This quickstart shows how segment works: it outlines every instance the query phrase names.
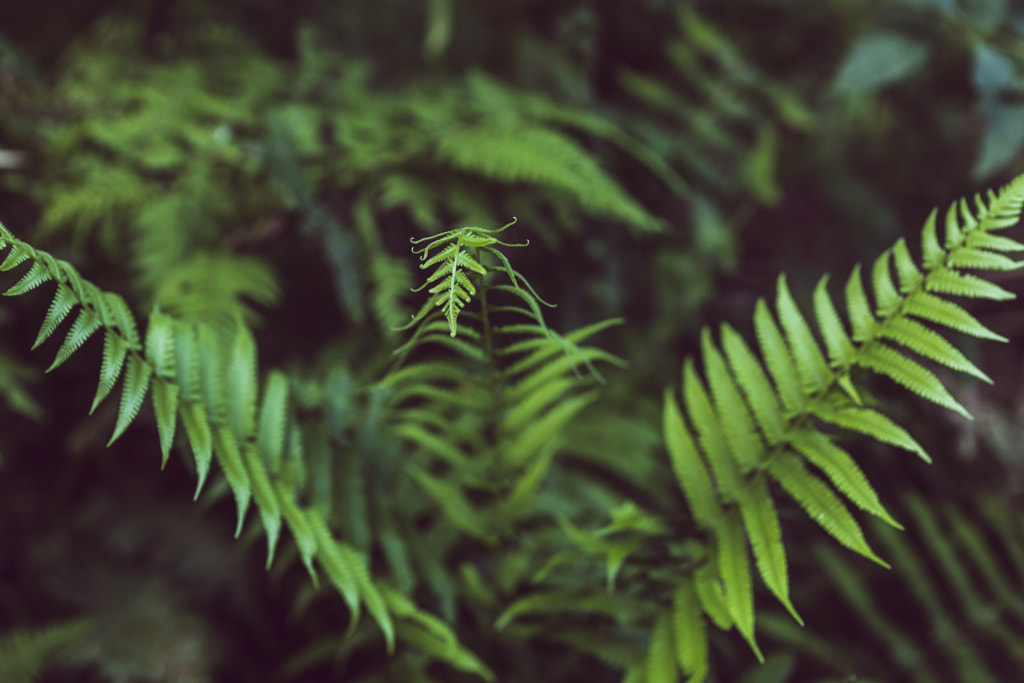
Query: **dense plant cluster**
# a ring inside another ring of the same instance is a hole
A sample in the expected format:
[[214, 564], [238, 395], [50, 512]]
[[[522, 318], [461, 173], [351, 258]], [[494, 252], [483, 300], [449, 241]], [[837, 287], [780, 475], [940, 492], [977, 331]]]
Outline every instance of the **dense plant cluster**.
[[[285, 4], [156, 0], [149, 3], [63, 3], [67, 12], [0, 8], [0, 263], [6, 296], [0, 309], [0, 586], [0, 679], [128, 681], [786, 681], [831, 680], [996, 681], [1021, 670], [1019, 577], [1024, 563], [1019, 446], [1019, 314], [1014, 313], [1015, 226], [1024, 200], [1021, 166], [1024, 14], [1010, 3], [949, 0], [862, 2], [467, 2], [451, 0]], [[838, 298], [823, 273], [851, 272]]]

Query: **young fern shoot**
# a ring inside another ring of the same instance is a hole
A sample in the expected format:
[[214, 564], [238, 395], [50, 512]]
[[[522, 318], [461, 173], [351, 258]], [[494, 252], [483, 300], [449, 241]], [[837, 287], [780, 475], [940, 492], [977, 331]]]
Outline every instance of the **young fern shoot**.
[[[535, 304], [540, 303], [550, 307], [555, 307], [540, 298], [521, 274], [513, 269], [506, 256], [497, 247], [524, 247], [529, 245], [529, 241], [519, 244], [502, 242], [493, 236], [516, 224], [517, 218], [499, 228], [489, 230], [475, 227], [463, 227], [420, 239], [410, 239], [414, 245], [426, 244], [411, 251], [420, 256], [422, 269], [436, 268], [421, 286], [412, 290], [417, 292], [436, 282], [427, 292], [432, 295], [407, 324], [398, 329], [404, 330], [412, 327], [425, 317], [435, 308], [441, 308], [447, 321], [451, 337], [457, 337], [457, 318], [462, 309], [476, 293], [477, 289], [468, 270], [482, 277], [497, 269], [482, 265], [480, 257], [482, 253], [492, 254], [500, 261], [514, 288], [521, 291], [520, 280], [529, 291], [529, 295], [522, 298], [536, 311], [538, 322], [543, 321]], [[439, 250], [435, 255], [430, 255], [432, 250]]]

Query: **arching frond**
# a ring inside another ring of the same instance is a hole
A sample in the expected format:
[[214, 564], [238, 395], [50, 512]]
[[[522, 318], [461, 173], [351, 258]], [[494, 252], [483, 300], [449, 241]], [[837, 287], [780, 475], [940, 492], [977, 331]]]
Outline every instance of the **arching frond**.
[[[268, 540], [268, 566], [272, 562], [281, 526], [290, 529], [303, 562], [316, 581], [315, 562], [344, 597], [355, 622], [363, 605], [382, 629], [389, 649], [393, 649], [396, 636], [392, 612], [368, 569], [368, 560], [348, 544], [338, 539], [317, 510], [297, 502], [304, 480], [285, 464], [301, 461], [298, 429], [288, 405], [289, 383], [283, 374], [270, 372], [261, 393], [257, 378], [255, 341], [242, 320], [242, 311], [236, 310], [233, 325], [226, 335], [222, 320], [182, 319], [158, 308], [151, 314], [144, 341], [137, 330], [135, 320], [121, 296], [103, 291], [80, 276], [74, 267], [20, 240], [0, 224], [0, 253], [6, 250], [0, 269], [6, 271], [28, 263], [29, 268], [7, 295], [24, 294], [51, 280], [57, 285], [34, 346], [39, 346], [55, 333], [60, 324], [75, 308], [79, 309], [50, 369], [63, 363], [101, 329], [105, 338], [99, 381], [93, 409], [111, 392], [118, 380], [122, 380], [121, 398], [111, 443], [134, 423], [147, 396], [151, 393], [163, 464], [170, 453], [179, 419], [195, 459], [199, 488], [216, 460], [237, 502], [239, 532], [251, 500], [256, 503]], [[245, 289], [247, 295], [271, 297], [265, 277], [253, 271], [263, 290]]]
[[929, 458], [911, 435], [876, 408], [864, 405], [860, 376], [864, 370], [887, 377], [922, 397], [968, 417], [967, 411], [919, 359], [935, 362], [989, 382], [988, 378], [928, 322], [983, 338], [1002, 340], [946, 295], [1004, 300], [1013, 294], [963, 269], [1005, 271], [1021, 265], [1006, 255], [1024, 250], [1024, 245], [993, 232], [1016, 223], [1024, 201], [1024, 175], [1001, 190], [976, 199], [973, 212], [964, 201], [952, 204], [945, 216], [945, 232], [940, 242], [934, 211], [922, 230], [922, 262], [916, 263], [903, 239], [876, 259], [870, 271], [871, 298], [865, 290], [858, 264], [845, 282], [846, 320], [828, 293], [828, 276], [820, 280], [812, 295], [818, 335], [793, 298], [784, 276], [779, 278], [774, 313], [762, 299], [757, 304], [753, 320], [761, 354], [758, 358], [732, 328], [724, 325], [717, 343], [706, 329], [701, 337], [704, 379], [691, 358], [684, 363], [681, 407], [670, 390], [665, 393], [663, 421], [665, 443], [682, 492], [696, 524], [709, 534], [717, 550], [713, 568], [722, 586], [729, 619], [723, 621], [720, 611], [705, 599], [703, 609], [715, 623], [734, 623], [754, 648], [746, 536], [762, 580], [791, 613], [784, 548], [772, 499], [764, 481], [767, 474], [819, 525], [847, 548], [888, 567], [869, 546], [860, 525], [836, 493], [893, 527], [901, 528], [883, 506], [863, 473], [825, 425], [849, 430]]

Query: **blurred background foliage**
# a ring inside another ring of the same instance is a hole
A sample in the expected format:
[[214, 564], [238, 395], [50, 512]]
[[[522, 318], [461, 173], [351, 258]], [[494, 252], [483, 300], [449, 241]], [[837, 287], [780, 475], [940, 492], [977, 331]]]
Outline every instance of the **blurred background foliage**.
[[[1007, 0], [635, 0], [374, 0], [275, 2], [271, 0], [5, 3], [0, 8], [0, 218], [17, 235], [74, 263], [94, 282], [124, 294], [135, 307], [230, 326], [239, 314], [257, 328], [262, 366], [286, 368], [327, 448], [310, 454], [310, 477], [358, 549], [381, 545], [392, 583], [453, 625], [463, 642], [504, 681], [617, 681], [645, 655], [651, 607], [642, 592], [603, 593], [604, 581], [657, 586], [659, 571], [689, 559], [686, 544], [665, 545], [666, 558], [629, 557], [639, 540], [665, 533], [644, 511], [675, 521], [682, 509], [658, 446], [658, 401], [706, 322], [727, 321], [744, 330], [755, 302], [784, 269], [804, 299], [822, 271], [842, 272], [916, 230], [931, 207], [1006, 180], [1024, 166], [1024, 8]], [[190, 506], [192, 479], [184, 457], [158, 472], [154, 436], [137, 426], [109, 452], [103, 449], [114, 406], [85, 418], [99, 348], [42, 382], [43, 361], [29, 350], [40, 304], [16, 299], [0, 309], [0, 629], [0, 671], [12, 681], [56, 651], [47, 681], [474, 680], [413, 650], [388, 658], [367, 619], [349, 637], [341, 601], [310, 586], [293, 548], [265, 575], [256, 530], [233, 543], [230, 505], [223, 482]], [[712, 681], [996, 681], [1024, 672], [1024, 541], [1019, 517], [1024, 481], [1024, 372], [1017, 342], [975, 352], [996, 387], [952, 385], [978, 419], [971, 424], [909, 403], [900, 419], [937, 459], [931, 469], [870, 444], [856, 454], [909, 532], [877, 531], [874, 542], [895, 567], [890, 573], [827, 547], [797, 514], [784, 524], [803, 629], [759, 603], [758, 622], [767, 663], [760, 667], [736, 634], [713, 633]], [[385, 372], [401, 325], [418, 306], [407, 291], [418, 278], [408, 239], [462, 225], [496, 227], [518, 217], [514, 240], [533, 245], [510, 256], [543, 297], [558, 304], [547, 320], [560, 331], [620, 315], [627, 323], [601, 333], [602, 344], [631, 365], [608, 369], [601, 397], [567, 428], [560, 455], [513, 543], [467, 543], [439, 520], [406, 468], [403, 446], [382, 428], [382, 400], [360, 390]], [[1010, 339], [1024, 338], [1024, 318], [1012, 306], [971, 310]], [[542, 569], [562, 593], [504, 610], [531, 593]]]

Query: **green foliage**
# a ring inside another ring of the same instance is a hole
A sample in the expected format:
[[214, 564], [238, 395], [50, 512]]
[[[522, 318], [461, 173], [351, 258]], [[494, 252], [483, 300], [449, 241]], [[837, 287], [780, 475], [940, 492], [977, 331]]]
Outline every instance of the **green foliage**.
[[[0, 409], [16, 413], [1, 433], [0, 534], [11, 540], [3, 575], [25, 584], [0, 606], [12, 628], [82, 615], [107, 634], [123, 628], [118, 616], [51, 572], [68, 566], [97, 585], [119, 581], [89, 561], [95, 549], [118, 548], [125, 563], [177, 573], [141, 601], [203, 614], [177, 643], [208, 642], [190, 670], [245, 680], [624, 680], [799, 681], [838, 675], [981, 680], [1014, 655], [1012, 618], [992, 617], [989, 588], [1016, 585], [1007, 569], [1020, 543], [961, 507], [906, 503], [925, 476], [915, 459], [875, 459], [892, 446], [941, 463], [932, 476], [967, 502], [975, 486], [1019, 487], [1017, 394], [987, 384], [1016, 366], [976, 340], [1019, 336], [1015, 317], [994, 304], [1014, 290], [1014, 243], [993, 231], [1017, 218], [1022, 181], [928, 219], [920, 246], [898, 238], [908, 217], [980, 179], [1001, 183], [1020, 156], [1021, 8], [1000, 2], [638, 3], [347, 2], [303, 4], [177, 1], [130, 5], [101, 2], [0, 12], [0, 207], [23, 241], [3, 230], [0, 261], [15, 272], [0, 320]], [[138, 657], [160, 664], [130, 668], [98, 637], [59, 648], [66, 666], [112, 677], [158, 680], [176, 647], [139, 633]], [[166, 503], [193, 489], [217, 540], [180, 550], [162, 535], [188, 532]], [[875, 564], [893, 563], [891, 574], [805, 542], [816, 525]], [[210, 547], [248, 555], [221, 568], [233, 591], [193, 592], [212, 575]], [[60, 372], [44, 383], [32, 348], [51, 343]], [[920, 592], [968, 597], [928, 602], [914, 620], [900, 615]], [[965, 570], [939, 542], [947, 529], [948, 547], [992, 560]], [[845, 627], [820, 604], [868, 606]], [[917, 396], [953, 410], [945, 421], [920, 418]], [[136, 516], [119, 496], [139, 491], [151, 513]], [[158, 443], [163, 473], [134, 464]], [[860, 260], [840, 292], [820, 271], [843, 272]], [[941, 667], [924, 654], [947, 646], [957, 654]], [[113, 428], [115, 453], [93, 458]], [[843, 647], [870, 629], [872, 648]], [[790, 615], [781, 618], [762, 598], [772, 595]], [[951, 385], [952, 370], [983, 382]], [[409, 239], [423, 274], [414, 283]], [[772, 298], [757, 300], [783, 270]]]
[[[121, 436], [136, 418], [150, 389], [165, 464], [180, 420], [195, 460], [198, 496], [215, 458], [236, 500], [238, 524], [235, 535], [240, 534], [247, 509], [254, 499], [267, 536], [267, 566], [271, 564], [283, 524], [292, 532], [306, 570], [316, 582], [314, 560], [345, 600], [354, 626], [364, 605], [384, 632], [389, 650], [394, 647], [395, 629], [391, 608], [370, 576], [365, 557], [349, 545], [336, 539], [320, 511], [298, 503], [303, 482], [295, 473], [302, 460], [301, 441], [288, 437], [298, 429], [289, 416], [287, 379], [271, 373], [264, 390], [261, 404], [256, 372], [256, 347], [251, 333], [238, 315], [232, 334], [225, 340], [217, 320], [203, 321], [204, 316], [175, 318], [157, 309], [150, 315], [144, 345], [132, 314], [121, 296], [104, 291], [82, 278], [73, 266], [21, 241], [0, 224], [0, 248], [6, 250], [2, 271], [30, 264], [23, 276], [3, 294], [19, 296], [52, 279], [58, 285], [35, 345], [42, 344], [77, 306], [79, 311], [49, 370], [64, 364], [96, 331], [104, 330], [104, 346], [99, 382], [91, 411], [95, 410], [123, 375], [122, 395], [111, 443]], [[406, 617], [415, 620], [416, 610], [406, 607]], [[203, 311], [193, 305], [188, 313]]]
[[[419, 250], [424, 268], [435, 267], [420, 289], [432, 285], [429, 298], [411, 322], [412, 336], [394, 354], [403, 360], [425, 345], [444, 344], [458, 354], [452, 362], [431, 357], [405, 365], [385, 378], [377, 388], [386, 392], [398, 434], [429, 456], [422, 466], [413, 466], [412, 474], [452, 525], [471, 537], [492, 544], [511, 535], [522, 517], [533, 513], [532, 501], [563, 441], [560, 433], [596, 396], [581, 368], [600, 381], [594, 362], [622, 363], [614, 356], [596, 347], [582, 346], [578, 343], [621, 320], [609, 320], [561, 335], [547, 328], [539, 308], [543, 302], [497, 247], [525, 246], [502, 243], [494, 235], [510, 227], [511, 223], [498, 229], [462, 228], [435, 235]], [[470, 326], [457, 327], [456, 319], [464, 306], [476, 297], [481, 307]], [[492, 273], [507, 277], [511, 284], [495, 284], [486, 277]], [[484, 497], [484, 505], [469, 502]], [[485, 257], [500, 265], [486, 265]], [[475, 427], [467, 431], [467, 420]]]
[[[832, 617], [819, 619], [825, 634], [842, 619], [864, 625], [858, 631], [869, 634], [871, 642], [857, 643], [855, 653], [820, 638], [812, 645], [779, 616], [765, 615], [762, 626], [769, 638], [791, 644], [795, 652], [808, 659], [818, 660], [838, 672], [856, 666], [862, 674], [884, 680], [895, 676], [912, 681], [997, 681], [1016, 668], [1020, 655], [1019, 520], [1004, 513], [1007, 501], [991, 494], [979, 497], [976, 504], [931, 504], [915, 493], [899, 503], [914, 530], [909, 538], [879, 524], [873, 527], [896, 568], [889, 578], [854, 566], [830, 547], [816, 546], [813, 557], [834, 589], [830, 596]], [[898, 590], [908, 595], [907, 605], [895, 605], [877, 599], [877, 586], [883, 582], [898, 582]], [[916, 629], [914, 620], [924, 620], [927, 629]]]
[[48, 627], [31, 631], [18, 631], [5, 633], [0, 638], [0, 676], [11, 683], [32, 683], [38, 680], [47, 661], [61, 646], [79, 637], [88, 626], [86, 622], [78, 621]]
[[987, 380], [955, 347], [918, 319], [985, 337], [995, 336], [960, 307], [940, 295], [996, 299], [1013, 298], [1011, 293], [960, 269], [1011, 270], [1020, 266], [1000, 252], [1024, 251], [1024, 245], [992, 233], [1017, 223], [1024, 200], [1024, 178], [1019, 178], [999, 192], [975, 198], [973, 211], [964, 199], [951, 205], [945, 216], [943, 240], [938, 237], [934, 210], [922, 232], [922, 264], [916, 265], [903, 239], [876, 259], [871, 274], [873, 306], [865, 291], [859, 266], [855, 267], [845, 287], [849, 326], [841, 319], [827, 290], [827, 275], [817, 285], [812, 299], [824, 353], [783, 278], [779, 278], [774, 315], [763, 300], [759, 300], [753, 320], [762, 356], [759, 360], [734, 329], [723, 324], [718, 347], [707, 330], [702, 334], [703, 381], [691, 359], [684, 363], [682, 411], [672, 393], [666, 393], [664, 430], [673, 468], [697, 525], [709, 536], [713, 549], [708, 563], [721, 582], [728, 616], [760, 658], [753, 634], [753, 595], [745, 536], [764, 584], [802, 625], [792, 604], [779, 520], [766, 483], [773, 479], [816, 523], [846, 547], [888, 568], [868, 545], [862, 529], [833, 491], [838, 491], [856, 506], [899, 529], [858, 466], [837, 440], [847, 429], [928, 457], [907, 432], [869, 404], [856, 373], [858, 368], [888, 377], [922, 397], [969, 417], [967, 411], [947, 392], [935, 375], [905, 351]]

